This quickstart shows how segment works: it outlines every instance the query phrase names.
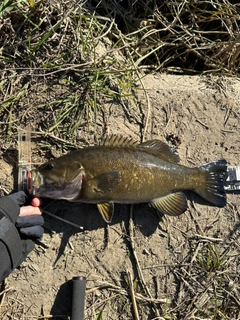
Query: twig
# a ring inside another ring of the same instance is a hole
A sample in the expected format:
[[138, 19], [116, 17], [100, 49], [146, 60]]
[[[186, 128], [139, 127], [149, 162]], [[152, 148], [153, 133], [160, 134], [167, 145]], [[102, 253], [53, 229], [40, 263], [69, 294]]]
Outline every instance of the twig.
[[226, 133], [235, 133], [238, 131], [229, 130], [221, 129], [221, 132]]
[[4, 289], [4, 290], [0, 292], [0, 296], [4, 294], [13, 289], [13, 287], [8, 287], [10, 288]]
[[167, 122], [164, 129], [163, 128], [163, 133], [167, 131], [166, 130], [169, 124], [172, 117], [172, 107], [170, 107], [170, 114], [168, 118], [168, 112], [165, 107], [164, 109], [163, 107], [164, 112], [165, 111], [167, 119]]
[[114, 295], [103, 300], [102, 300], [99, 302], [95, 304], [93, 304], [88, 308], [85, 310], [87, 311], [93, 307], [94, 305], [94, 307], [99, 306], [108, 301], [111, 300], [119, 295], [119, 293], [118, 293]]
[[6, 290], [6, 285], [4, 280], [1, 285], [1, 288], [0, 288], [2, 291], [0, 293], [0, 310], [4, 302], [5, 296], [7, 292], [13, 289], [13, 287], [7, 288]]
[[200, 240], [204, 240], [212, 242], [223, 242], [224, 240], [220, 238], [216, 238], [204, 236], [199, 234], [195, 234], [195, 237]]
[[[92, 288], [87, 290], [86, 289], [86, 294], [89, 294], [97, 290], [105, 289], [107, 288], [113, 291], [117, 291], [119, 293], [123, 295], [128, 295], [128, 292], [124, 289], [115, 285], [111, 284], [112, 283], [103, 282], [103, 284]], [[143, 294], [137, 293], [135, 291], [135, 296], [137, 300], [143, 301], [146, 302], [151, 302], [164, 304], [168, 303], [168, 299], [156, 299], [147, 297], [142, 295]]]
[[[141, 268], [136, 252], [134, 240], [134, 235], [133, 228], [134, 230], [133, 215], [133, 205], [131, 205], [130, 208], [129, 228], [130, 243], [135, 261], [137, 266], [138, 275], [141, 282], [142, 286], [149, 297], [153, 300], [153, 298], [146, 284]], [[153, 302], [153, 307], [155, 312], [158, 317], [160, 317], [160, 315], [158, 309], [154, 303]]]
[[145, 96], [147, 100], [147, 113], [146, 118], [145, 125], [143, 133], [143, 141], [146, 137], [146, 134], [148, 126], [151, 110], [151, 104], [149, 96], [146, 89], [145, 88], [144, 84], [141, 78], [139, 78], [139, 80], [141, 84], [145, 94]]
[[139, 315], [138, 310], [136, 302], [135, 294], [134, 289], [132, 276], [129, 270], [127, 270], [127, 275], [129, 283], [130, 294], [132, 301], [133, 310], [134, 314], [134, 318], [137, 320], [141, 319], [139, 317]]
[[224, 288], [222, 288], [223, 290], [224, 291], [232, 298], [237, 305], [240, 310], [240, 304], [239, 299], [235, 297], [232, 293], [228, 291]]
[[156, 265], [148, 266], [142, 268], [143, 270], [148, 269], [156, 268], [165, 267], [180, 267], [178, 268], [185, 266], [190, 266], [189, 262], [188, 264], [160, 264]]
[[198, 119], [196, 119], [196, 123], [197, 122], [207, 129], [208, 131], [209, 127], [210, 126], [208, 126], [202, 122]]
[[66, 315], [47, 315], [43, 316], [25, 316], [25, 319], [31, 318], [32, 319], [39, 319], [37, 320], [42, 319], [46, 319], [57, 318], [61, 318], [68, 319], [70, 318]]
[[4, 290], [1, 294], [0, 305], [0, 310], [4, 302], [6, 291]]

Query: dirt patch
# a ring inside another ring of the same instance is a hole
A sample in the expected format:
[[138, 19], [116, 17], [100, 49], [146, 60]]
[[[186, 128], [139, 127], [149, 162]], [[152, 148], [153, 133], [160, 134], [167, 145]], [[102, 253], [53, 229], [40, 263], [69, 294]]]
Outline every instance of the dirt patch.
[[[97, 319], [99, 312], [103, 312], [102, 319], [133, 319], [132, 305], [129, 296], [129, 283], [125, 271], [130, 270], [135, 280], [135, 291], [141, 295], [137, 300], [140, 319], [187, 319], [204, 318], [205, 314], [216, 314], [215, 319], [221, 319], [220, 313], [229, 312], [234, 320], [239, 318], [239, 299], [240, 295], [239, 278], [239, 253], [240, 236], [239, 221], [240, 215], [239, 208], [240, 200], [239, 195], [228, 195], [228, 205], [221, 210], [209, 205], [197, 196], [189, 193], [189, 210], [179, 217], [159, 217], [156, 212], [145, 204], [135, 205], [133, 209], [135, 251], [141, 268], [144, 280], [151, 295], [151, 299], [142, 284], [132, 252], [131, 239], [129, 235], [129, 219], [130, 205], [117, 205], [113, 222], [107, 227], [94, 205], [74, 204], [63, 201], [44, 201], [47, 210], [82, 227], [80, 229], [59, 221], [45, 214], [45, 233], [43, 238], [19, 269], [14, 271], [6, 281], [11, 290], [7, 293], [2, 309], [2, 319], [7, 319], [12, 312], [19, 319], [28, 319], [52, 314], [58, 319], [57, 315], [70, 315], [70, 281], [73, 276], [80, 275], [87, 277], [87, 289], [99, 288], [88, 293], [86, 297], [86, 309], [85, 314], [87, 319]], [[131, 136], [139, 141], [158, 138], [178, 148], [182, 164], [189, 166], [197, 166], [210, 161], [225, 158], [230, 165], [239, 165], [240, 151], [240, 82], [232, 79], [224, 78], [158, 75], [149, 75], [143, 79], [145, 90], [137, 90], [138, 109], [129, 102], [119, 105], [111, 101], [105, 104], [104, 114], [98, 114], [97, 125], [93, 122], [79, 128], [79, 137], [91, 143], [104, 132]], [[6, 141], [1, 151], [1, 193], [12, 191], [14, 187], [15, 154]], [[45, 162], [51, 154], [39, 151], [39, 141], [32, 144], [36, 161]]]

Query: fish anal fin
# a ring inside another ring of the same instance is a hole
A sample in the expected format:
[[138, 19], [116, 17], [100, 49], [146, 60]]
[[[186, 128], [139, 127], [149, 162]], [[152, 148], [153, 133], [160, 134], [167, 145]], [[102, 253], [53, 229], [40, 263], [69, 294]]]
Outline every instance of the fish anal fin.
[[111, 223], [114, 212], [114, 203], [112, 202], [103, 202], [105, 203], [101, 203], [97, 204], [98, 209], [100, 213], [103, 218], [107, 223]]
[[147, 152], [160, 158], [161, 159], [169, 161], [174, 163], [178, 163], [180, 160], [180, 158], [177, 151], [173, 148], [169, 146], [165, 143], [159, 140], [155, 140], [150, 140], [143, 143], [138, 146], [141, 147], [145, 148], [145, 152]]
[[139, 143], [133, 139], [132, 138], [124, 137], [120, 135], [109, 135], [102, 139], [102, 140], [100, 143], [100, 145], [106, 146], [117, 147], [115, 146], [128, 147], [133, 147], [138, 145]]
[[160, 198], [154, 199], [151, 203], [152, 206], [163, 214], [169, 215], [172, 216], [177, 216], [183, 213], [187, 210], [188, 206], [187, 205], [187, 201], [185, 196], [184, 193], [180, 192], [176, 192]]

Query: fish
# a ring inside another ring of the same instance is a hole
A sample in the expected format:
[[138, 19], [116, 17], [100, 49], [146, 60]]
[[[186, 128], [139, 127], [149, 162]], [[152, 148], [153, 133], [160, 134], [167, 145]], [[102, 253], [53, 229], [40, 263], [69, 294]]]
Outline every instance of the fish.
[[223, 208], [226, 204], [226, 193], [224, 189], [224, 185], [227, 168], [227, 161], [222, 159], [191, 168], [180, 164], [180, 159], [177, 151], [164, 142], [156, 139], [140, 143], [132, 139], [116, 135], [112, 135], [104, 138], [99, 145], [91, 146], [76, 150], [39, 166], [31, 172], [33, 196], [67, 200], [71, 202], [93, 203], [97, 205], [99, 212], [107, 223], [111, 223], [114, 212], [114, 203], [130, 204], [143, 203], [148, 203], [162, 214], [177, 216], [187, 211], [187, 200], [184, 191], [193, 191], [215, 206]]

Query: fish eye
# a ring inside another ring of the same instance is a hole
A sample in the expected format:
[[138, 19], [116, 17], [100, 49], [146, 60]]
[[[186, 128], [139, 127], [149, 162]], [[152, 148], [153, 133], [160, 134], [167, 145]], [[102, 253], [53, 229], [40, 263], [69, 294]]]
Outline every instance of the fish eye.
[[46, 167], [47, 170], [49, 170], [53, 169], [54, 166], [51, 164], [47, 164]]

